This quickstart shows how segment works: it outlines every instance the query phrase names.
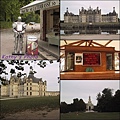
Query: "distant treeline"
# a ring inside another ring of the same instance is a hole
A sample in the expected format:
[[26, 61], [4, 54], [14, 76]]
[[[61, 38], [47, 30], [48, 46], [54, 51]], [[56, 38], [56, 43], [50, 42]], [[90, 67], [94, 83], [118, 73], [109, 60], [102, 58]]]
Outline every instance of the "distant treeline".
[[[112, 89], [106, 88], [102, 91], [102, 95], [101, 93], [98, 93], [97, 98], [97, 106], [94, 106], [94, 110], [93, 108], [94, 111], [103, 112], [120, 112], [120, 90], [117, 90], [115, 93], [115, 95], [111, 95], [114, 93], [112, 93]], [[65, 102], [61, 102], [60, 107], [60, 112], [63, 113], [74, 112], [78, 111], [77, 112], [79, 111], [84, 112], [86, 109], [86, 105], [84, 101], [82, 99], [78, 100], [78, 98], [74, 99], [73, 98], [73, 103], [69, 104], [68, 104]]]
[[78, 98], [74, 99], [73, 98], [73, 103], [69, 104], [68, 104], [65, 102], [61, 102], [60, 108], [60, 112], [63, 113], [73, 112], [77, 111], [81, 111], [82, 112], [86, 110], [86, 105], [84, 101], [82, 99], [78, 100]]

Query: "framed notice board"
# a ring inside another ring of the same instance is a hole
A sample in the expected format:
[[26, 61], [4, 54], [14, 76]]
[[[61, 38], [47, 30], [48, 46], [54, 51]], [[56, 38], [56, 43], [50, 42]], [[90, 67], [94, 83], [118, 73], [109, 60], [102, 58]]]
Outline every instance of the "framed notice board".
[[100, 53], [95, 53], [97, 52], [92, 53], [88, 52], [90, 53], [85, 52], [87, 53], [83, 53], [83, 65], [94, 66], [99, 66], [101, 64], [100, 57]]

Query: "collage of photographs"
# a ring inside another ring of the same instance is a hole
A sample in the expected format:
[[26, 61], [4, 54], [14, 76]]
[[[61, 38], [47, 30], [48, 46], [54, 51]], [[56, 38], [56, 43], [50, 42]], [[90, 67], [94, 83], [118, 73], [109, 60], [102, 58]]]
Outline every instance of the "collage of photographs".
[[74, 0], [1, 0], [0, 15], [0, 37], [1, 35], [0, 44], [0, 119], [3, 120], [120, 120], [120, 1], [118, 0]]

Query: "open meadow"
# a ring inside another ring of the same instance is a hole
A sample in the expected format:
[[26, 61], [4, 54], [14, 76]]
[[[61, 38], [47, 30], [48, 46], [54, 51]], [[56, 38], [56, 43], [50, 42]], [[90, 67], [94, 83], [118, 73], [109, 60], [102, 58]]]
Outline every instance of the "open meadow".
[[[16, 119], [15, 117], [16, 115], [19, 119], [31, 119], [29, 118], [34, 119], [38, 118], [40, 119], [42, 117], [47, 117], [48, 113], [54, 112], [53, 113], [53, 115], [56, 120], [56, 116], [59, 117], [59, 96], [54, 97], [48, 96], [50, 97], [33, 97], [23, 98], [19, 98], [8, 100], [2, 100], [0, 101], [1, 103], [1, 115], [0, 119], [1, 118], [5, 120], [10, 119], [14, 119], [12, 118]], [[10, 117], [7, 117], [11, 115], [14, 115]], [[52, 117], [51, 114], [49, 117], [53, 118]], [[18, 115], [22, 114], [21, 115], [21, 116]], [[39, 116], [39, 117], [37, 116], [38, 114]], [[33, 115], [31, 114], [34, 113]], [[30, 118], [28, 117], [31, 116]], [[27, 117], [26, 115], [27, 113]], [[16, 114], [17, 113], [19, 114]], [[21, 117], [22, 115], [22, 118]]]
[[72, 113], [67, 113], [63, 114], [62, 112], [61, 116], [61, 120], [119, 120], [120, 118], [120, 113], [114, 112], [109, 113], [109, 112], [104, 113], [92, 112], [88, 112], [84, 113], [78, 112], [79, 113], [75, 112], [70, 112]]

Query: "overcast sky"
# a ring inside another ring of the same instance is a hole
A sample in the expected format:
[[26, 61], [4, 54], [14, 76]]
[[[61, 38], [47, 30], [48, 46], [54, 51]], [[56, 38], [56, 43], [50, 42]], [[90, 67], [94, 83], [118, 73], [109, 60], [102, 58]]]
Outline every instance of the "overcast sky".
[[[36, 63], [36, 61], [33, 61], [33, 63], [31, 63], [31, 65], [33, 68], [33, 70], [37, 72], [34, 76], [38, 78], [42, 78], [44, 82], [46, 79], [47, 83], [47, 89], [48, 91], [52, 90], [57, 91], [59, 90], [59, 85], [58, 81], [59, 73], [59, 63], [56, 61], [54, 61], [51, 65], [48, 60], [47, 62], [47, 66], [44, 68], [39, 67]], [[27, 77], [30, 71], [29, 67], [31, 66], [25, 65], [24, 64], [24, 68], [25, 68], [23, 72], [21, 71], [19, 71], [15, 69], [17, 74], [18, 72], [27, 73]], [[10, 70], [15, 68], [15, 66], [7, 64], [7, 63], [5, 60], [4, 62], [7, 66], [6, 72], [10, 73]], [[10, 79], [10, 74], [8, 75], [6, 75], [7, 78]], [[4, 74], [2, 76], [6, 76], [4, 75]]]
[[113, 11], [113, 7], [115, 7], [115, 9], [118, 14], [118, 15], [120, 19], [119, 8], [119, 4], [120, 4], [119, 0], [112, 0], [114, 1], [110, 0], [99, 0], [101, 1], [95, 0], [90, 1], [88, 0], [61, 0], [60, 5], [60, 16], [62, 21], [64, 18], [64, 14], [66, 11], [67, 6], [70, 13], [71, 12], [77, 15], [79, 14], [79, 9], [81, 9], [81, 7], [85, 7], [83, 8], [88, 9], [90, 6], [94, 9], [96, 9], [98, 6], [100, 10], [101, 8], [101, 14], [108, 14], [108, 13]]
[[61, 89], [61, 94], [60, 101], [62, 102], [66, 101], [64, 102], [71, 104], [69, 103], [73, 103], [73, 100], [74, 98], [83, 99], [85, 103], [87, 103], [89, 98], [90, 95], [91, 97], [92, 102], [95, 106], [97, 103], [96, 97], [98, 93], [103, 91], [105, 89], [103, 88], [108, 88], [113, 89], [113, 94], [114, 94], [116, 90], [120, 89], [120, 83], [119, 85], [120, 81], [118, 80], [61, 80], [61, 86], [60, 91]]

